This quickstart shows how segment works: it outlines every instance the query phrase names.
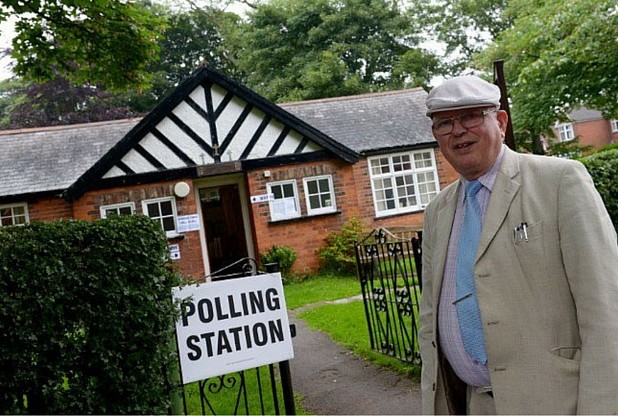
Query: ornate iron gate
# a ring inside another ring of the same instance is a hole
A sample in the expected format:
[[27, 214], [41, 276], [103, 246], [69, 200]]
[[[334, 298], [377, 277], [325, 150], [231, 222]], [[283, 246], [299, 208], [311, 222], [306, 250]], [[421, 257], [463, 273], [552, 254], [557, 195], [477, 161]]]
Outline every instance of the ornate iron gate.
[[418, 314], [421, 279], [421, 249], [422, 233], [418, 230], [415, 237], [409, 238], [398, 237], [386, 229], [373, 230], [362, 242], [355, 244], [358, 274], [360, 279], [365, 311], [372, 349], [410, 363], [420, 363], [420, 356], [418, 348]]

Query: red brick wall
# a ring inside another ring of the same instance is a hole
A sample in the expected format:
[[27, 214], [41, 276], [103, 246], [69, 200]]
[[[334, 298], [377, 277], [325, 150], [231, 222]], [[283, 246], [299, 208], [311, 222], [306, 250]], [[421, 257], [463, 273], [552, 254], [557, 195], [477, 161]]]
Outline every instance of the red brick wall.
[[589, 146], [593, 146], [594, 150], [597, 150], [613, 142], [610, 121], [606, 119], [598, 119], [589, 121], [574, 123], [573, 126], [575, 135], [578, 136], [580, 145]]
[[[351, 218], [358, 218], [368, 232], [375, 228], [392, 228], [401, 227], [422, 229], [423, 211], [412, 213], [376, 218], [374, 208], [366, 158], [353, 165], [335, 159], [324, 161], [256, 170], [246, 173], [246, 184], [249, 195], [261, 195], [267, 192], [266, 183], [296, 178], [303, 218], [276, 222], [270, 222], [269, 203], [248, 204], [253, 225], [253, 237], [256, 259], [273, 245], [289, 245], [296, 251], [298, 258], [294, 267], [295, 273], [307, 273], [315, 271], [320, 266], [316, 250], [323, 246], [325, 239], [331, 232], [338, 231]], [[130, 186], [88, 192], [71, 205], [61, 198], [48, 198], [28, 203], [30, 221], [45, 221], [63, 218], [68, 219], [94, 220], [100, 218], [100, 206], [133, 202], [138, 213], [142, 213], [142, 200], [173, 196], [173, 187], [179, 180], [160, 183]], [[302, 178], [331, 174], [336, 195], [337, 213], [307, 217]], [[181, 259], [174, 262], [182, 274], [199, 278], [205, 274], [199, 231], [186, 232], [183, 239], [170, 239], [169, 244], [179, 244]], [[435, 153], [441, 189], [459, 177], [437, 148]], [[176, 198], [177, 213], [181, 216], [198, 213], [192, 181], [186, 179], [192, 190], [186, 198]], [[264, 170], [270, 170], [270, 177], [264, 177]]]
[[[100, 206], [129, 202], [133, 202], [137, 213], [142, 213], [142, 200], [166, 197], [174, 197], [173, 188], [179, 180], [166, 182], [100, 190], [88, 192], [73, 204], [73, 214], [75, 219], [91, 220], [100, 219]], [[200, 239], [198, 231], [192, 231], [183, 234], [183, 238], [174, 238], [169, 240], [169, 244], [179, 244], [181, 259], [174, 262], [181, 274], [198, 278], [203, 277], [205, 273], [204, 269]], [[175, 197], [178, 216], [190, 215], [198, 213], [191, 179], [184, 180], [191, 186], [191, 191], [186, 198]]]
[[[273, 245], [284, 245], [292, 247], [296, 252], [298, 257], [293, 269], [295, 273], [308, 273], [316, 270], [319, 266], [319, 259], [315, 252], [324, 245], [326, 237], [332, 232], [339, 231], [344, 224], [352, 218], [358, 218], [367, 231], [377, 228], [395, 228], [401, 227], [421, 229], [423, 222], [423, 211], [378, 218], [375, 213], [367, 163], [367, 159], [361, 159], [358, 163], [351, 165], [335, 160], [324, 161], [252, 171], [247, 174], [247, 187], [250, 195], [262, 195], [267, 193], [267, 183], [295, 179], [301, 203], [301, 218], [275, 222], [271, 222], [268, 202], [251, 205], [254, 228], [254, 241], [257, 258], [260, 253], [268, 251]], [[302, 177], [332, 174], [338, 213], [307, 217], [302, 179]], [[435, 153], [441, 189], [459, 178], [458, 174], [444, 158], [437, 147]], [[270, 171], [270, 177], [264, 177], [264, 170]]]
[[28, 202], [28, 209], [29, 219], [31, 222], [40, 221], [49, 221], [63, 219], [68, 219], [72, 218], [72, 206], [62, 198], [54, 197], [56, 198], [46, 198]]

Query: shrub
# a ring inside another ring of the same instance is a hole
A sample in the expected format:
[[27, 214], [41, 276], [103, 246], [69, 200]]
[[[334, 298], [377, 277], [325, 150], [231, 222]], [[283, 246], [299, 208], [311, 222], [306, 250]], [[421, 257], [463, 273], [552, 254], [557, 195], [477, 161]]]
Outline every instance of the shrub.
[[169, 376], [177, 361], [172, 342], [176, 309], [171, 300], [171, 288], [180, 284], [180, 278], [164, 261], [168, 254], [167, 241], [160, 227], [147, 217], [139, 215], [95, 221], [74, 221], [38, 222], [18, 227], [0, 227], [0, 352], [0, 408], [3, 413], [56, 414], [160, 414], [169, 412], [171, 387]]
[[598, 152], [582, 158], [580, 160], [586, 167], [591, 176], [600, 195], [603, 200], [611, 218], [615, 228], [618, 229], [618, 183], [615, 181], [618, 176], [618, 147], [610, 147], [609, 149]]
[[290, 272], [297, 257], [296, 252], [291, 247], [285, 246], [273, 245], [268, 251], [260, 255], [262, 264], [264, 265], [273, 263], [277, 263], [283, 278], [290, 278]]
[[355, 243], [362, 240], [363, 234], [361, 223], [358, 219], [352, 218], [344, 224], [340, 231], [330, 233], [326, 238], [326, 245], [317, 251], [322, 264], [320, 269], [325, 272], [334, 272], [348, 274], [356, 274], [356, 262]]

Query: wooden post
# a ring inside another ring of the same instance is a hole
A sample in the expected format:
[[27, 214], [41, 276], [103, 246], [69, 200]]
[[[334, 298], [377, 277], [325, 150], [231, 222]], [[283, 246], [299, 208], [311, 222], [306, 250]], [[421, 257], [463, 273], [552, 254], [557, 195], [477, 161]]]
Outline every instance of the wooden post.
[[494, 83], [500, 88], [501, 94], [501, 109], [507, 112], [508, 116], [508, 121], [506, 130], [505, 135], [505, 142], [508, 147], [513, 150], [516, 150], [516, 147], [511, 118], [510, 109], [508, 101], [508, 96], [505, 78], [503, 68], [504, 60], [494, 61]]

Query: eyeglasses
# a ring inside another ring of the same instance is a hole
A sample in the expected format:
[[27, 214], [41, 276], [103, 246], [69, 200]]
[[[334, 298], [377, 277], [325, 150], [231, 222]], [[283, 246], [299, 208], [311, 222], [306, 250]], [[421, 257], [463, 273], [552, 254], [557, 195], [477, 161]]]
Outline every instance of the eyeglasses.
[[432, 126], [432, 130], [439, 135], [445, 135], [449, 134], [453, 131], [455, 120], [458, 120], [464, 128], [468, 129], [482, 125], [487, 114], [498, 112], [496, 109], [489, 109], [491, 110], [476, 111], [460, 115], [460, 116], [444, 119], [437, 120]]

